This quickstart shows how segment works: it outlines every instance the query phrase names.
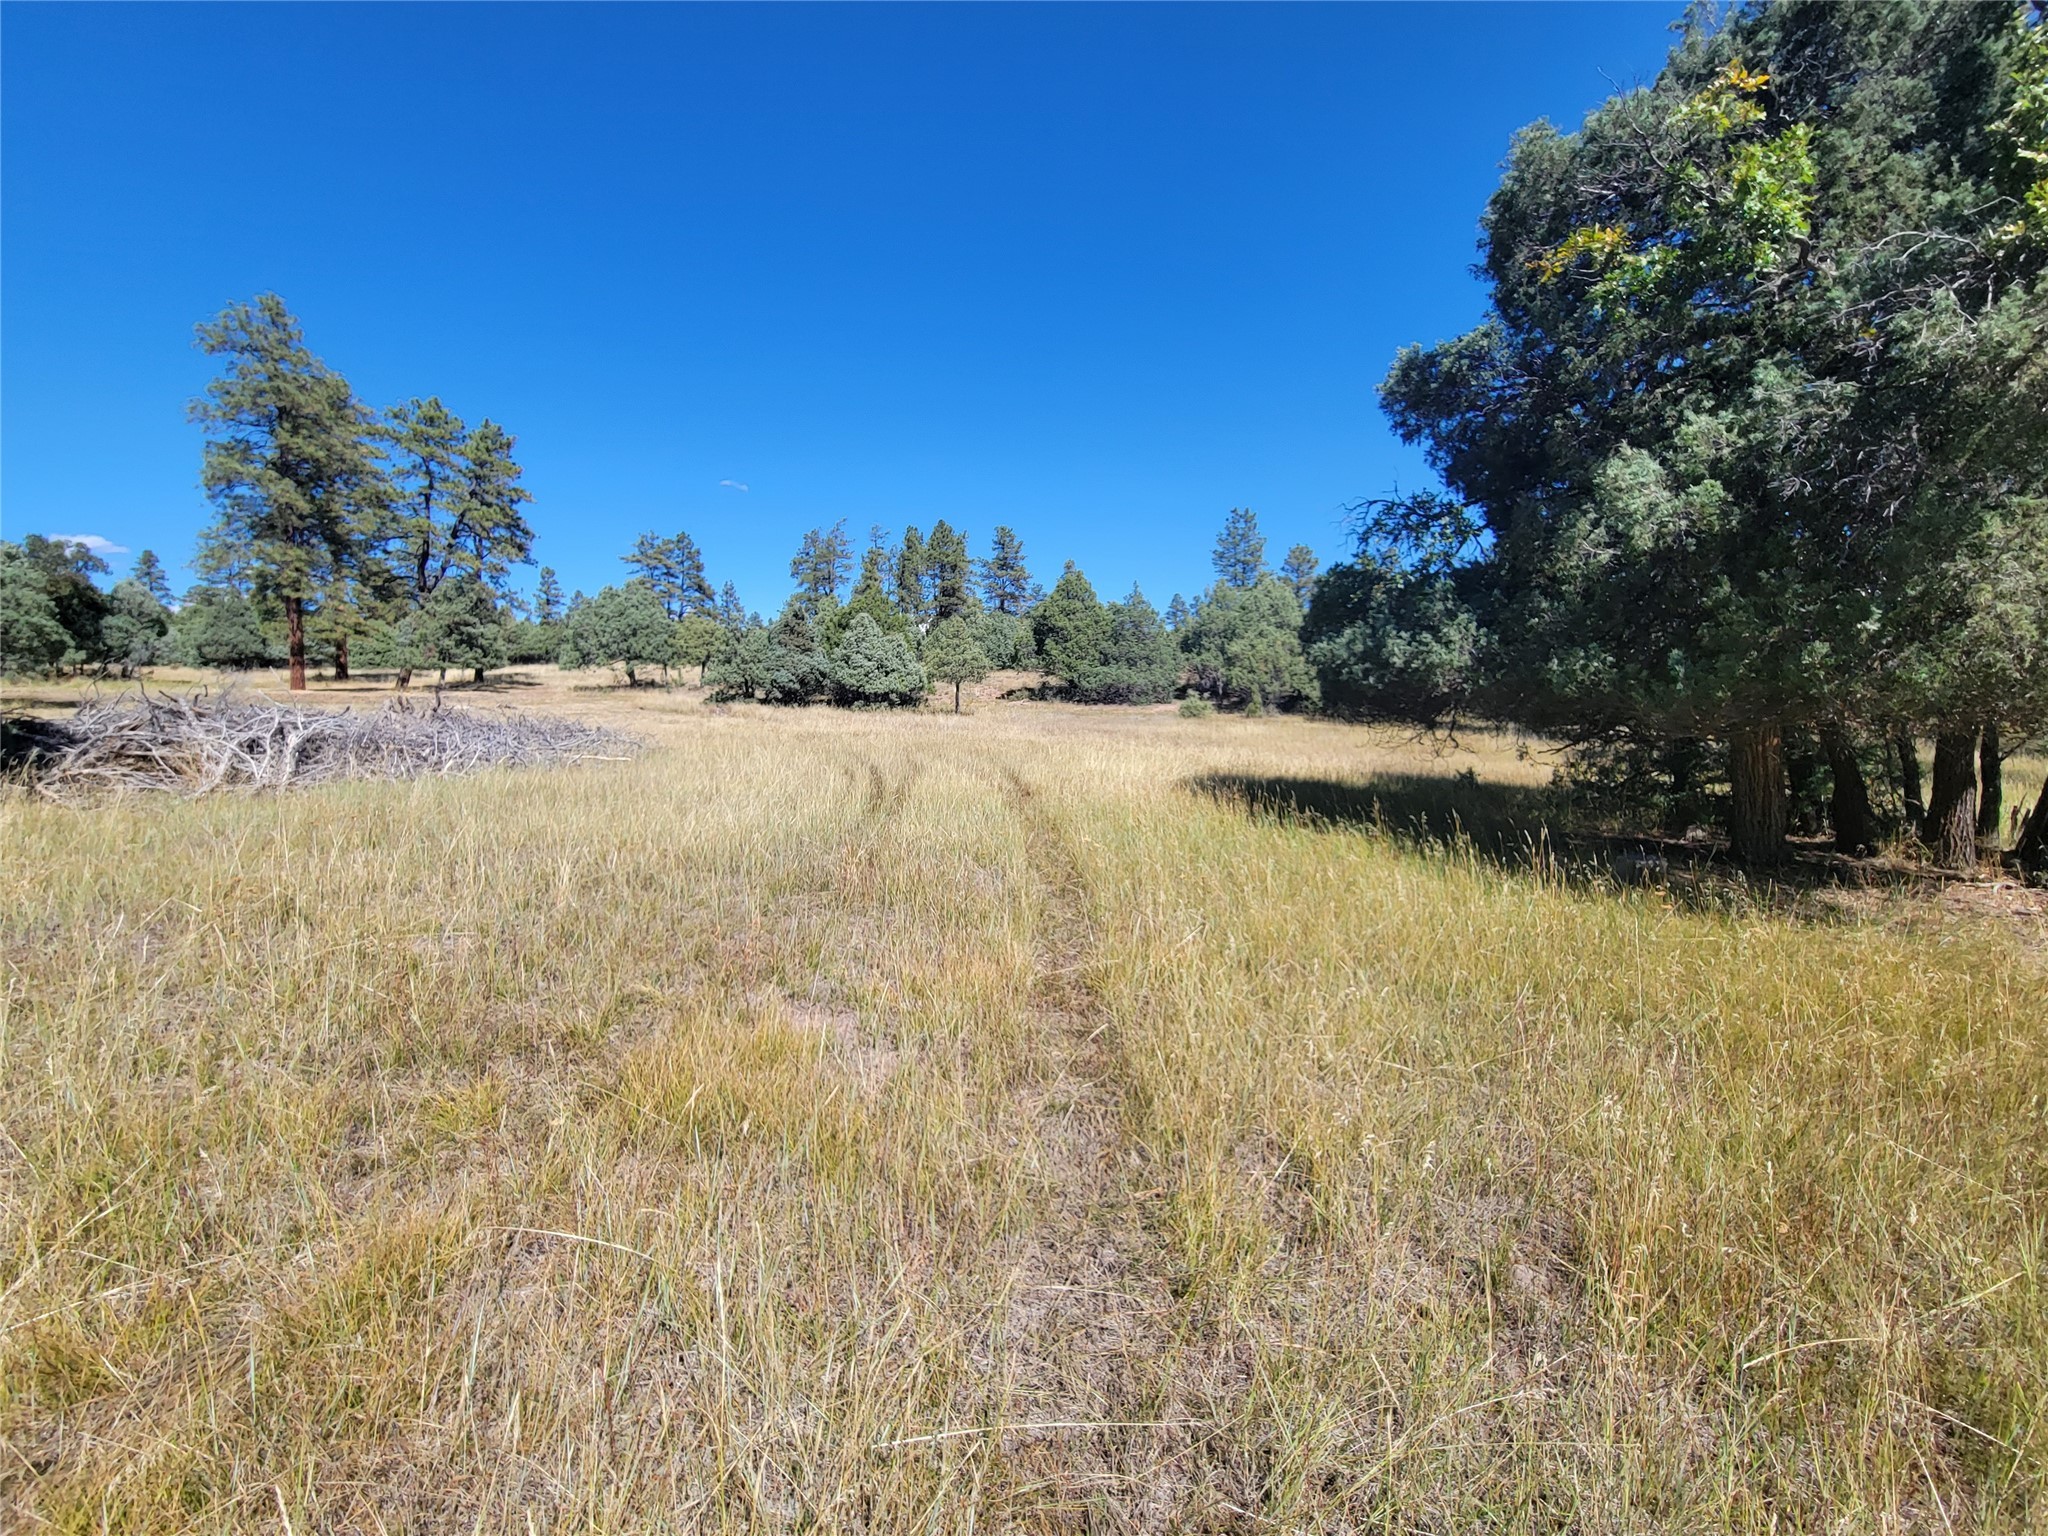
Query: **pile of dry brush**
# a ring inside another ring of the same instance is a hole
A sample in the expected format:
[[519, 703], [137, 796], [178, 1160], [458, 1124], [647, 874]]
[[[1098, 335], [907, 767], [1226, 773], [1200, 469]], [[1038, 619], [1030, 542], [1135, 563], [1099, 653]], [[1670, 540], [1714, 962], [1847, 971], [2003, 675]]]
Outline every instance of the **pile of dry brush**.
[[260, 697], [160, 695], [84, 705], [69, 720], [7, 718], [0, 744], [0, 763], [8, 779], [60, 801], [134, 790], [162, 790], [190, 796], [223, 789], [287, 787], [345, 779], [402, 779], [590, 759], [621, 760], [636, 748], [633, 738], [601, 727], [509, 710], [482, 711], [440, 704], [420, 708], [397, 699], [372, 712], [328, 711], [278, 703]]

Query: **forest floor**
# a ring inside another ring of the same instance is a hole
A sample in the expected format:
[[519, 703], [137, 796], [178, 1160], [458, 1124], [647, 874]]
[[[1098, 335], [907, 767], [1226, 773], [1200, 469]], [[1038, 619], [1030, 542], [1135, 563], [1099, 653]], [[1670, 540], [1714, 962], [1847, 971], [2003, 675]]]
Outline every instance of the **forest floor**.
[[[1723, 870], [1617, 881], [1609, 844], [1550, 845], [1531, 821], [1553, 767], [1538, 745], [1480, 732], [1451, 750], [1337, 724], [1021, 703], [995, 678], [961, 717], [709, 706], [695, 690], [606, 690], [541, 669], [458, 690], [463, 701], [589, 714], [646, 739], [632, 761], [190, 801], [139, 797], [77, 810], [8, 793], [0, 813], [0, 1528], [151, 1531], [2025, 1531], [2048, 1515], [2048, 997], [2039, 891], [1890, 877], [1756, 887]], [[314, 693], [372, 705], [388, 684]]]

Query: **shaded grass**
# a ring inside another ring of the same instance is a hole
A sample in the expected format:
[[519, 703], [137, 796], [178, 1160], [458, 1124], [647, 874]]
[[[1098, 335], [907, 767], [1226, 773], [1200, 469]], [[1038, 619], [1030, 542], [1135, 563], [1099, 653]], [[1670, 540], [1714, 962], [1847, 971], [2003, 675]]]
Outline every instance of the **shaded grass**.
[[1374, 734], [1314, 724], [991, 706], [979, 718], [852, 716], [577, 696], [659, 743], [639, 762], [247, 799], [0, 808], [0, 1127], [0, 1511], [67, 1530], [771, 1530], [2029, 1530], [2041, 1515], [2048, 1349], [2042, 1254], [2048, 1199], [2048, 990], [2036, 957], [1985, 924], [1793, 926], [1767, 913], [1526, 879], [1460, 842], [1382, 834], [1341, 794], [1265, 816], [1185, 783], [1402, 785], [1404, 811], [1469, 805], [1468, 765], [1514, 827], [1545, 776], [1497, 741], [1442, 759]]

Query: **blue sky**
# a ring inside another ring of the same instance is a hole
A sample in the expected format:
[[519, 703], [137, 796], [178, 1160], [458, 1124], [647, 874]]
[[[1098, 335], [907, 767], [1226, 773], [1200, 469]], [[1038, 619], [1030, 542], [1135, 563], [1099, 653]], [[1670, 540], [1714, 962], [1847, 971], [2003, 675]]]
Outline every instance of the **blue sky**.
[[1455, 335], [1479, 315], [1475, 225], [1514, 129], [1541, 116], [1569, 126], [1612, 91], [1656, 74], [1678, 5], [1292, 6], [6, 6], [0, 16], [0, 527], [156, 548], [179, 584], [207, 508], [196, 487], [201, 440], [183, 410], [209, 377], [191, 328], [232, 300], [275, 289], [299, 313], [315, 349], [376, 406], [428, 393], [518, 434], [541, 561], [589, 591], [623, 576], [618, 557], [639, 530], [687, 528], [752, 606], [773, 610], [802, 530], [844, 518], [851, 532], [951, 519], [982, 553], [989, 528], [1009, 522], [1047, 583], [1073, 557], [1108, 597], [1139, 581], [1156, 601], [1206, 585], [1213, 533], [1234, 504], [1257, 510], [1274, 559], [1293, 541], [1341, 557], [1343, 504], [1428, 477], [1385, 427], [1373, 391], [1399, 345]]

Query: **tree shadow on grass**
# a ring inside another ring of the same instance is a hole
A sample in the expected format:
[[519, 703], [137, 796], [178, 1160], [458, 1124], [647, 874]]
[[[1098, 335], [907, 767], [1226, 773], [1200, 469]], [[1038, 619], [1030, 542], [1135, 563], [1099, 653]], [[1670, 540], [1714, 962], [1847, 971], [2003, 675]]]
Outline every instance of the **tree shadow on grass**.
[[1825, 887], [1938, 890], [1950, 877], [1894, 861], [1841, 857], [1818, 843], [1794, 844], [1786, 863], [1766, 871], [1742, 871], [1716, 842], [1614, 832], [1571, 825], [1567, 807], [1547, 788], [1485, 782], [1469, 772], [1454, 775], [1386, 774], [1362, 782], [1215, 772], [1183, 781], [1189, 790], [1257, 817], [1324, 830], [1369, 830], [1426, 853], [1468, 858], [1563, 885], [1592, 889], [1655, 886], [1682, 905], [1725, 909], [1737, 901], [1809, 917], [1824, 916], [1811, 897]]

